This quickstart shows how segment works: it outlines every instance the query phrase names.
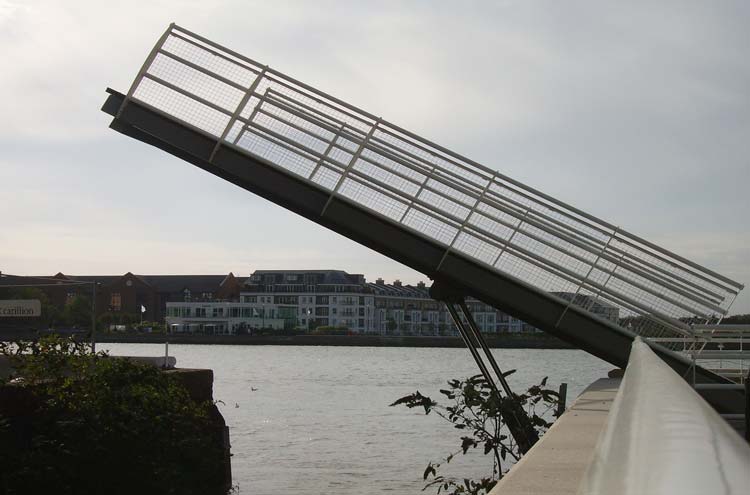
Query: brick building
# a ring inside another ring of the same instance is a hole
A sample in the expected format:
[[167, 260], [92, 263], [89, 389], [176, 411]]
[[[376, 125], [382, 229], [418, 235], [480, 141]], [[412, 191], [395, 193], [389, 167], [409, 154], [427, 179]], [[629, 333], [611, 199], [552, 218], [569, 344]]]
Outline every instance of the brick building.
[[145, 308], [143, 320], [163, 322], [166, 315], [166, 303], [174, 301], [236, 301], [246, 277], [236, 277], [231, 273], [224, 275], [138, 275], [128, 272], [122, 275], [66, 275], [60, 272], [53, 276], [15, 276], [5, 275], [0, 278], [0, 289], [5, 285], [21, 285], [36, 287], [45, 292], [51, 304], [61, 309], [76, 296], [83, 296], [90, 299], [93, 291], [93, 284], [96, 284], [96, 307], [97, 317], [107, 312], [129, 314], [140, 317], [141, 307]]

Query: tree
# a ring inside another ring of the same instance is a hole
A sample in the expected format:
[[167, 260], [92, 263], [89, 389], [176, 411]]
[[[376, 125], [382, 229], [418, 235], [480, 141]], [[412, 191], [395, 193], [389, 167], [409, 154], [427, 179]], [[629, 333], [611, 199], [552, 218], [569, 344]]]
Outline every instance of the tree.
[[[514, 405], [510, 401], [516, 401], [528, 414], [532, 424], [540, 436], [552, 425], [545, 417], [555, 413], [560, 394], [546, 388], [546, 376], [539, 385], [531, 386], [526, 393], [511, 398], [497, 396], [481, 374], [463, 380], [448, 380], [448, 389], [439, 390], [449, 402], [445, 406], [416, 391], [395, 401], [391, 406], [403, 405], [409, 408], [423, 408], [426, 414], [434, 412], [462, 432], [460, 448], [437, 463], [429, 462], [423, 474], [426, 483], [424, 488], [437, 487], [437, 494], [456, 495], [479, 495], [488, 493], [503, 476], [512, 463], [520, 459], [521, 453], [503, 421], [501, 413]], [[455, 478], [442, 475], [437, 471], [460, 453], [464, 455], [469, 451], [480, 447], [485, 455], [492, 455], [492, 469], [489, 476], [476, 480]]]
[[92, 307], [89, 298], [79, 295], [77, 295], [65, 304], [62, 315], [64, 323], [67, 325], [78, 328], [83, 327], [90, 327], [91, 323], [91, 315]]

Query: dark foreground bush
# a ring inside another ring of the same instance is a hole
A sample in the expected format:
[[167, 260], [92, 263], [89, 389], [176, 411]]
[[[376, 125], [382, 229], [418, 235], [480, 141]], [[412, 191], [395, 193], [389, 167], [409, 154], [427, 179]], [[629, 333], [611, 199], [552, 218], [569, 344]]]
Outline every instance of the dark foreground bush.
[[14, 372], [0, 384], [0, 493], [7, 494], [210, 494], [222, 492], [222, 454], [211, 415], [212, 403], [196, 403], [176, 380], [154, 367], [93, 353], [86, 344], [52, 337], [33, 343], [0, 344], [0, 354], [10, 358]]

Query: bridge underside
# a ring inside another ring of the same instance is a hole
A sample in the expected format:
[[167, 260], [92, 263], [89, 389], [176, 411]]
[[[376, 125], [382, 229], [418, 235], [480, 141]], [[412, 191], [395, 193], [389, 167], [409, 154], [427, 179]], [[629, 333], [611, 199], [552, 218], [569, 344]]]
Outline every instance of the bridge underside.
[[[152, 145], [332, 230], [395, 260], [478, 299], [619, 367], [627, 365], [634, 333], [612, 322], [579, 308], [560, 298], [517, 279], [487, 268], [456, 251], [448, 251], [442, 246], [370, 212], [344, 197], [334, 195], [310, 182], [278, 169], [263, 159], [250, 156], [233, 146], [226, 145], [223, 139], [212, 137], [132, 99], [124, 105], [125, 95], [109, 89], [109, 95], [102, 110], [114, 117], [110, 127], [121, 133]], [[707, 391], [706, 399], [722, 412], [741, 411], [745, 404], [741, 395]], [[692, 372], [690, 360], [656, 344], [651, 344], [655, 351], [676, 371], [684, 376]], [[724, 383], [726, 379], [697, 366], [695, 377], [697, 383]]]

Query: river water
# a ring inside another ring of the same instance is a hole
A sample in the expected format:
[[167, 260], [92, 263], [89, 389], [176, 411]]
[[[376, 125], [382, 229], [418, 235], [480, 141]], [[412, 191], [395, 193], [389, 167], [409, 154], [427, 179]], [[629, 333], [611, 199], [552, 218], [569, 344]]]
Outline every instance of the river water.
[[[422, 474], [428, 461], [438, 461], [459, 447], [461, 433], [435, 415], [388, 405], [398, 398], [417, 390], [436, 399], [448, 379], [467, 377], [478, 373], [467, 349], [335, 347], [169, 345], [170, 355], [177, 357], [177, 366], [187, 368], [209, 368], [214, 370], [214, 397], [230, 428], [233, 478], [240, 494], [264, 495], [294, 493], [337, 495], [350, 494], [419, 493], [423, 485]], [[518, 369], [508, 380], [517, 393], [549, 375], [549, 386], [556, 389], [560, 382], [568, 382], [568, 403], [594, 380], [604, 376], [612, 366], [580, 350], [498, 349], [493, 352], [502, 370]], [[491, 458], [478, 453], [456, 457], [445, 473], [463, 478], [488, 475], [491, 469]], [[164, 346], [152, 344], [99, 344], [114, 355], [164, 355]]]

